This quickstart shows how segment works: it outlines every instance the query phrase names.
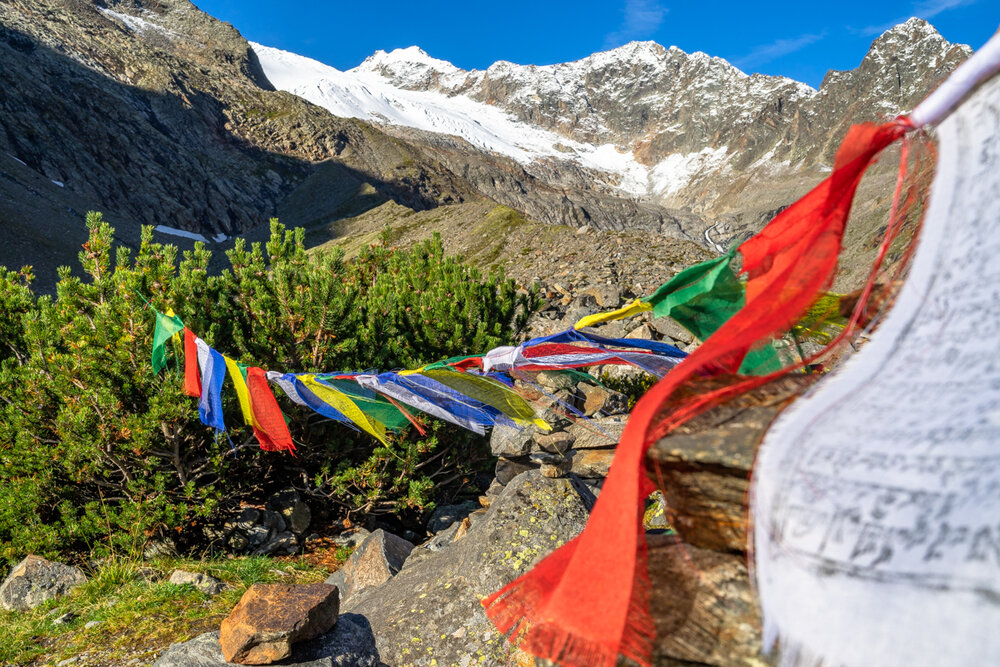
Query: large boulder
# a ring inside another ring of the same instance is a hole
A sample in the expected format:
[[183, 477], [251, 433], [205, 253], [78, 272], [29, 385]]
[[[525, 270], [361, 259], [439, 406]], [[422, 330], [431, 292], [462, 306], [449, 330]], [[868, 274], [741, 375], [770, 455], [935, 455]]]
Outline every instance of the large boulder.
[[396, 576], [381, 586], [345, 603], [345, 610], [366, 617], [371, 624], [382, 659], [389, 665], [421, 664], [426, 665], [507, 665], [509, 646], [485, 615], [480, 600], [525, 572], [537, 561], [579, 533], [588, 518], [587, 506], [569, 479], [548, 479], [536, 471], [529, 471], [513, 479], [493, 501], [488, 511], [467, 530], [466, 534], [444, 548], [409, 561]]
[[314, 638], [327, 632], [336, 624], [339, 611], [338, 589], [334, 586], [322, 583], [298, 585], [278, 584], [255, 584], [249, 588], [227, 618], [221, 624], [219, 640], [223, 655], [227, 661], [251, 665], [269, 664], [291, 656], [293, 644]]
[[48, 600], [64, 595], [73, 588], [86, 582], [86, 575], [77, 567], [51, 561], [35, 555], [29, 555], [14, 567], [0, 586], [0, 606], [9, 611], [21, 611], [33, 608]]
[[592, 419], [586, 422], [579, 422], [569, 427], [565, 430], [573, 439], [573, 447], [577, 449], [604, 448], [617, 445], [627, 421], [628, 415], [612, 416]]
[[743, 552], [746, 545], [746, 529], [744, 504], [757, 445], [770, 424], [785, 405], [813, 382], [816, 376], [800, 375], [786, 377], [770, 383], [698, 417], [653, 445], [647, 453], [647, 467], [652, 478], [660, 484], [665, 496], [671, 525], [691, 545], [719, 551]]
[[[333, 629], [320, 637], [293, 646], [292, 655], [282, 662], [282, 667], [385, 667], [379, 657], [370, 625], [364, 617], [353, 614], [342, 614]], [[172, 645], [154, 662], [154, 667], [226, 667], [232, 664], [225, 661], [219, 641], [220, 632], [211, 632], [199, 636], [189, 641]]]
[[414, 546], [411, 542], [380, 529], [370, 534], [354, 551], [346, 563], [329, 577], [325, 582], [340, 588], [340, 599], [344, 601], [368, 588], [380, 586], [398, 573]]
[[715, 552], [686, 545], [676, 536], [648, 535], [651, 590], [650, 606], [656, 628], [654, 665], [692, 664], [725, 665], [767, 665], [761, 653], [761, 625], [744, 558], [739, 555]]

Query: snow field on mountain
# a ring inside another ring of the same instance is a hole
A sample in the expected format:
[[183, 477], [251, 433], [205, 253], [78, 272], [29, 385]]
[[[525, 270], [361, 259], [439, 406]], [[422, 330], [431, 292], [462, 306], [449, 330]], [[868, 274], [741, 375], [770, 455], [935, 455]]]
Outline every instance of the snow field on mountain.
[[464, 73], [449, 63], [432, 58], [414, 47], [378, 53], [357, 68], [344, 72], [306, 57], [251, 42], [267, 78], [276, 88], [298, 95], [340, 117], [351, 117], [378, 123], [402, 126], [460, 137], [479, 149], [505, 155], [525, 165], [541, 159], [570, 160], [583, 168], [619, 175], [617, 187], [627, 195], [641, 197], [678, 192], [707, 163], [720, 167], [725, 160], [725, 147], [687, 155], [673, 155], [651, 169], [612, 144], [590, 145], [517, 120], [503, 110], [460, 94], [451, 96], [435, 91], [410, 90], [393, 85], [381, 71], [389, 71], [395, 79], [405, 80], [437, 74], [454, 86], [458, 75], [474, 76], [478, 73]]

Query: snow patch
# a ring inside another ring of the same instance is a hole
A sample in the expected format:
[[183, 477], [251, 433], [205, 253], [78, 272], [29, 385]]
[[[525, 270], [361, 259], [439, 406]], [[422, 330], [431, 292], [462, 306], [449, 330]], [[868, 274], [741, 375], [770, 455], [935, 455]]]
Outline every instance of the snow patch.
[[691, 183], [695, 176], [706, 172], [723, 170], [728, 168], [727, 162], [728, 146], [723, 146], [714, 149], [707, 147], [696, 153], [683, 154], [677, 153], [668, 156], [652, 168], [649, 175], [649, 189], [652, 194], [663, 196], [670, 196], [678, 193]]
[[[201, 234], [171, 227], [163, 225], [157, 225], [153, 230], [165, 234], [207, 243], [210, 240], [205, 236]], [[228, 237], [224, 234], [219, 233], [212, 236], [212, 241], [217, 243], [227, 240]]]
[[140, 33], [155, 32], [170, 38], [179, 37], [177, 33], [146, 19], [139, 17], [115, 11], [102, 7], [98, 7], [97, 10], [104, 14], [109, 18], [116, 19], [133, 32]]
[[7, 153], [7, 155], [17, 162], [27, 167], [26, 163], [13, 155], [9, 153]]
[[64, 183], [60, 181], [52, 179], [50, 179], [52, 183], [59, 187], [65, 187]]

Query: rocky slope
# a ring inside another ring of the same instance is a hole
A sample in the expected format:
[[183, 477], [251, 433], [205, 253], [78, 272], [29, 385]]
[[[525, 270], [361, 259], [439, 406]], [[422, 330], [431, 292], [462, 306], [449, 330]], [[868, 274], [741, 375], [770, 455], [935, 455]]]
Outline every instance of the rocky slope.
[[[473, 193], [470, 187], [420, 151], [359, 121], [337, 118], [295, 96], [272, 90], [247, 44], [235, 29], [206, 15], [185, 0], [92, 3], [67, 0], [0, 3], [0, 174], [0, 219], [14, 242], [0, 251], [0, 263], [15, 266], [32, 262], [49, 275], [53, 264], [71, 262], [85, 237], [81, 216], [89, 208], [106, 211], [125, 243], [136, 243], [139, 222], [199, 234], [218, 240], [257, 227], [279, 212], [291, 224], [307, 224], [311, 215], [327, 215], [367, 183], [383, 200], [392, 199], [418, 210], [461, 199]], [[325, 192], [321, 201], [305, 203], [293, 196], [302, 185]], [[333, 167], [324, 169], [322, 161], [334, 158]]]
[[[464, 71], [412, 48], [373, 56], [349, 73], [247, 42], [234, 28], [203, 13], [187, 0], [18, 0], [0, 5], [0, 217], [9, 240], [0, 250], [0, 265], [34, 264], [43, 289], [51, 289], [56, 264], [76, 264], [86, 209], [103, 210], [126, 245], [137, 245], [139, 223], [158, 225], [159, 237], [186, 247], [200, 237], [224, 247], [233, 234], [260, 240], [268, 218], [276, 215], [290, 226], [308, 226], [316, 244], [332, 239], [330, 224], [391, 203], [411, 212], [437, 210], [425, 231], [456, 229], [473, 208], [489, 211], [502, 204], [529, 221], [602, 230], [634, 230], [695, 242], [715, 251], [756, 230], [825, 175], [835, 145], [849, 124], [908, 108], [969, 53], [968, 47], [949, 44], [927, 23], [913, 19], [879, 37], [857, 70], [830, 73], [818, 91], [783, 77], [748, 76], [719, 58], [638, 42], [573, 63], [539, 67], [500, 62], [483, 71]], [[875, 196], [889, 186], [888, 168], [863, 193], [857, 210], [867, 224], [852, 244], [866, 248], [887, 202]], [[544, 256], [528, 253], [505, 264], [528, 263], [524, 273], [552, 278]]]

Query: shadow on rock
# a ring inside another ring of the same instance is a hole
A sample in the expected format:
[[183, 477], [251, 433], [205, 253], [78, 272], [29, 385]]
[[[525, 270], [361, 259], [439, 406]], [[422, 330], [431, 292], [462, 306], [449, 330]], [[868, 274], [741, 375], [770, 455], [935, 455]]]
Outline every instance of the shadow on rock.
[[[353, 613], [347, 613], [340, 616], [335, 627], [325, 635], [296, 646], [291, 657], [273, 664], [289, 667], [387, 667], [380, 659], [371, 625], [365, 616]], [[221, 667], [232, 664], [225, 661], [219, 643], [219, 632], [210, 632], [189, 641], [173, 645], [154, 663], [154, 667]]]

